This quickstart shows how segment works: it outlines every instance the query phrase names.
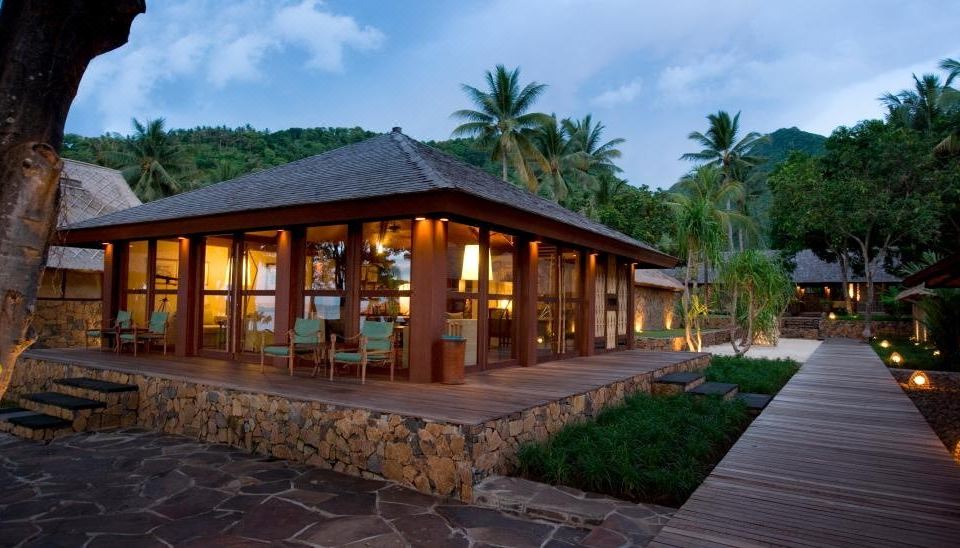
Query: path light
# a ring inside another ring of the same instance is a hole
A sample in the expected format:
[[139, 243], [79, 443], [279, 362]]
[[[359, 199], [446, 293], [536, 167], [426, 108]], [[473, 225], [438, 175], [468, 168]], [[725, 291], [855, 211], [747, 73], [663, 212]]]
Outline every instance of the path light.
[[537, 339], [536, 338], [538, 344], [543, 344], [544, 340], [545, 339], [541, 336], [538, 336]]
[[904, 361], [903, 357], [897, 352], [893, 352], [890, 356], [889, 358], [891, 362], [892, 363], [896, 365], [901, 365]]
[[883, 340], [880, 342], [880, 346], [883, 348], [889, 348], [890, 346], [890, 342], [887, 340]]
[[828, 319], [831, 320], [836, 320], [837, 317], [835, 313], [834, 312], [830, 312], [828, 315]]
[[939, 350], [934, 350], [933, 352], [933, 356], [938, 357], [942, 354], [941, 353]]
[[917, 370], [911, 375], [909, 379], [909, 383], [912, 387], [917, 388], [930, 388], [930, 382], [929, 378], [923, 371]]

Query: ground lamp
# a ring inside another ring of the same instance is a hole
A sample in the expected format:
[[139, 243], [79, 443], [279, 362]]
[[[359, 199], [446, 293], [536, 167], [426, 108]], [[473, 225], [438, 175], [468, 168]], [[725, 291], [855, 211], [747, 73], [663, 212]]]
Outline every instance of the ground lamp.
[[828, 319], [832, 320], [836, 320], [836, 315], [834, 312], [830, 312], [828, 315]]
[[902, 356], [897, 352], [893, 352], [890, 356], [889, 358], [891, 362], [892, 363], [898, 366], [903, 364], [904, 360]]
[[890, 346], [890, 342], [887, 340], [883, 340], [880, 342], [880, 346], [883, 348], [889, 348]]
[[934, 350], [933, 352], [933, 356], [937, 357], [941, 355], [941, 352], [938, 350]]
[[909, 384], [912, 388], [916, 388], [925, 389], [930, 387], [930, 380], [928, 376], [922, 371], [917, 370], [910, 376], [909, 380]]

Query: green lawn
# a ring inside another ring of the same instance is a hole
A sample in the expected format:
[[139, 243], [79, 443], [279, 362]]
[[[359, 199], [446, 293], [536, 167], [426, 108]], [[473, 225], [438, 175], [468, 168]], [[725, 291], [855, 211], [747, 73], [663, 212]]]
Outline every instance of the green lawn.
[[786, 359], [772, 359], [725, 356], [714, 356], [709, 367], [704, 371], [707, 381], [739, 384], [739, 392], [746, 392], [766, 394], [776, 394], [796, 372], [799, 368], [799, 364], [794, 360]]
[[[917, 345], [907, 339], [893, 338], [878, 338], [871, 341], [871, 346], [884, 363], [893, 368], [949, 371], [954, 370], [960, 370], [959, 366], [947, 364], [933, 355], [933, 346]], [[892, 352], [898, 352], [904, 359], [900, 365], [894, 364], [890, 359]], [[887, 348], [883, 348], [880, 343], [886, 339], [891, 345]]]
[[628, 397], [624, 404], [604, 411], [593, 421], [568, 426], [545, 442], [523, 445], [519, 452], [521, 474], [534, 480], [563, 485], [631, 500], [679, 506], [692, 493], [748, 425], [750, 418], [744, 405], [739, 401], [725, 402], [717, 398], [695, 398], [685, 395], [654, 397], [646, 393]]

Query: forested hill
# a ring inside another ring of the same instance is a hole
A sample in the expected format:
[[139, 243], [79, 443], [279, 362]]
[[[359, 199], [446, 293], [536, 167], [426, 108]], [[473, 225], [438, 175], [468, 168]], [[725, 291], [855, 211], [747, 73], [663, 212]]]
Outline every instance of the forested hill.
[[762, 157], [766, 160], [759, 168], [763, 171], [769, 173], [778, 164], [787, 158], [791, 152], [798, 151], [814, 156], [821, 156], [825, 153], [824, 145], [826, 137], [816, 134], [803, 131], [795, 127], [790, 128], [782, 128], [768, 134], [766, 142], [758, 143], [753, 150], [754, 155]]

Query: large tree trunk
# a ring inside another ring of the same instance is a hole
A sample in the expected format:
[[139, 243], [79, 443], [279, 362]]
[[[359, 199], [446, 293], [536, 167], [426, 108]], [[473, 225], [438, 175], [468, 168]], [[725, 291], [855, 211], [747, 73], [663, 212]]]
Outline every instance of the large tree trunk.
[[62, 144], [65, 119], [89, 60], [126, 43], [133, 17], [145, 11], [144, 0], [78, 0], [53, 2], [41, 0], [4, 0], [0, 7], [0, 205], [0, 355], [0, 398], [6, 392], [17, 358], [33, 341], [30, 328], [40, 276], [45, 265], [48, 247], [56, 225], [58, 186], [61, 163], [56, 152]]
[[844, 297], [845, 309], [848, 316], [852, 315], [854, 312], [853, 304], [848, 289], [849, 283], [849, 257], [845, 249], [837, 252], [837, 254], [841, 269], [842, 286], [841, 291]]

